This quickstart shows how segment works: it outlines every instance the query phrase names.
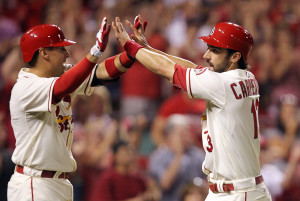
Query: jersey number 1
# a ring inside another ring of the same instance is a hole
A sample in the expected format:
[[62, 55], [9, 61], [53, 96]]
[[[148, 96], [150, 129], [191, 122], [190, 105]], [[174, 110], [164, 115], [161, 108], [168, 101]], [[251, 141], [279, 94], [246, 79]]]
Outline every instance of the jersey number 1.
[[252, 100], [251, 113], [253, 114], [254, 126], [254, 139], [258, 138], [258, 119], [257, 115], [258, 117], [257, 112], [258, 114], [259, 101], [257, 98], [256, 100]]

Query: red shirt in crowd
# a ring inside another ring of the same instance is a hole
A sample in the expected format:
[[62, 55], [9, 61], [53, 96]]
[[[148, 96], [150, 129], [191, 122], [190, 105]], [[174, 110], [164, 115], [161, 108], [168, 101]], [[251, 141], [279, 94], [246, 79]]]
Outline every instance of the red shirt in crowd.
[[94, 188], [91, 193], [91, 197], [90, 201], [118, 201], [125, 200], [131, 198], [133, 198], [145, 192], [146, 188], [146, 184], [144, 179], [140, 176], [136, 174], [125, 175], [121, 175], [121, 174], [117, 172], [112, 168], [103, 173], [100, 177], [95, 183]]

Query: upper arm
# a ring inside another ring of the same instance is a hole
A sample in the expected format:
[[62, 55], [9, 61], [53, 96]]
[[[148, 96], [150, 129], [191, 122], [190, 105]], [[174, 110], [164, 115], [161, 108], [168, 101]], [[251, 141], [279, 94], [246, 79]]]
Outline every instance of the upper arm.
[[188, 69], [187, 72], [186, 76], [187, 76], [186, 80], [187, 84], [187, 91], [190, 97], [194, 98], [198, 98], [211, 101], [215, 104], [221, 107], [224, 104], [225, 100], [225, 89], [224, 84], [221, 78], [218, 73], [210, 71], [208, 68], [202, 68], [198, 69]]
[[143, 65], [151, 71], [163, 77], [168, 79], [171, 83], [173, 79], [173, 75], [175, 71], [175, 63], [171, 60], [165, 56], [146, 49], [144, 48], [143, 48], [139, 50], [136, 55], [136, 59]]
[[109, 77], [111, 76], [109, 76], [105, 67], [105, 60], [103, 61], [99, 64], [98, 65], [96, 72], [96, 77], [100, 80], [113, 79]]
[[19, 102], [14, 102], [15, 99], [11, 100], [11, 104], [17, 104], [27, 112], [44, 112], [51, 111], [51, 104], [53, 88], [57, 78], [28, 78], [27, 80], [16, 84], [14, 88], [13, 95]]
[[153, 48], [150, 49], [150, 50], [157, 53], [165, 56], [175, 63], [180, 64], [178, 65], [184, 66], [188, 68], [196, 68], [197, 66], [196, 64], [190, 61], [176, 56], [170, 55], [166, 53], [160, 51]]

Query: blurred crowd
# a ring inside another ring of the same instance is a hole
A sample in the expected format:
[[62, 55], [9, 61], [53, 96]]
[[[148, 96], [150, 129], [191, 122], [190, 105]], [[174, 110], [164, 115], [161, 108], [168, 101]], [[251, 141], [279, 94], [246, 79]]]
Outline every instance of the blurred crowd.
[[[23, 32], [35, 25], [45, 23], [55, 24], [61, 27], [67, 38], [78, 43], [68, 48], [71, 56], [66, 62], [74, 64], [84, 57], [93, 45], [102, 17], [106, 16], [110, 23], [117, 15], [123, 21], [128, 20], [132, 22], [135, 16], [139, 14], [147, 21], [146, 38], [152, 47], [190, 60], [202, 66], [207, 65], [202, 57], [207, 47], [196, 37], [209, 34], [215, 24], [222, 21], [230, 21], [241, 25], [250, 31], [254, 38], [255, 44], [249, 64], [260, 85], [260, 103], [259, 114], [261, 137], [261, 164], [262, 174], [274, 201], [300, 201], [300, 52], [300, 0], [294, 0], [0, 0], [0, 7], [0, 200], [6, 200], [7, 183], [15, 168], [10, 158], [14, 148], [14, 137], [10, 122], [9, 104], [10, 92], [17, 78], [18, 73], [23, 64], [20, 52], [19, 40]], [[208, 191], [206, 179], [201, 170], [201, 164], [204, 158], [201, 140], [201, 115], [205, 108], [205, 101], [189, 99], [186, 93], [174, 88], [168, 83], [136, 62], [117, 82], [96, 88], [91, 97], [79, 97], [72, 103], [75, 125], [73, 153], [78, 165], [77, 171], [72, 174], [71, 182], [74, 186], [74, 201], [119, 200], [146, 201], [199, 201], [204, 200]], [[103, 55], [103, 59], [122, 51], [111, 32], [108, 46]]]

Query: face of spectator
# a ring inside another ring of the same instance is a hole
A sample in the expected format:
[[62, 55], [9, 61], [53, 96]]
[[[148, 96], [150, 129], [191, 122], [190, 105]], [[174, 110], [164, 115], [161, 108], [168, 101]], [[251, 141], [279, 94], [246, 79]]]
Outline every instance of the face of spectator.
[[185, 196], [184, 195], [183, 201], [204, 201], [206, 196], [204, 195], [203, 190], [197, 187], [194, 187], [190, 189], [189, 190]]
[[204, 201], [203, 196], [201, 194], [197, 193], [192, 193], [188, 194], [184, 200], [185, 201]]
[[190, 143], [190, 139], [191, 135], [189, 131], [189, 127], [185, 125], [175, 125], [171, 132], [168, 134], [168, 138], [167, 140], [172, 149], [176, 151], [177, 150], [181, 148], [183, 152], [187, 147], [188, 147]]
[[294, 104], [283, 104], [282, 103], [281, 108], [280, 116], [283, 122], [287, 122], [292, 118], [296, 117], [297, 113], [297, 110]]
[[116, 165], [127, 166], [131, 164], [133, 162], [134, 158], [134, 151], [131, 147], [127, 145], [122, 145], [124, 146], [119, 147], [116, 153], [115, 154], [115, 163]]

